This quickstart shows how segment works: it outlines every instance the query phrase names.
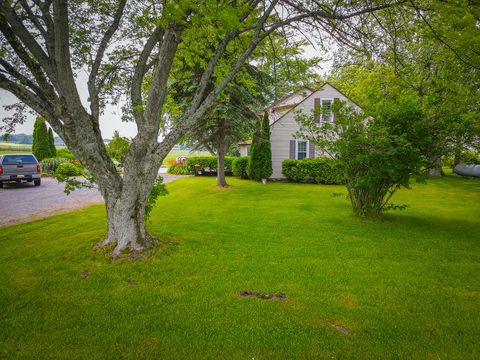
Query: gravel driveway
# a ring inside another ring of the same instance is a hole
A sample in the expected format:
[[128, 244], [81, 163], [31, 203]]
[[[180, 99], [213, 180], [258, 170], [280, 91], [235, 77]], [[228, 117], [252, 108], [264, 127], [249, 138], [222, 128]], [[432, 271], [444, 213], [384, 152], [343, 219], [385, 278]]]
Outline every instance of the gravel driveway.
[[[37, 187], [30, 183], [22, 184], [4, 184], [4, 188], [0, 188], [0, 227], [35, 220], [41, 218], [50, 216], [96, 204], [103, 203], [103, 199], [97, 189], [80, 189], [73, 191], [68, 197], [64, 192], [64, 184], [59, 184], [56, 179], [43, 177], [41, 186]], [[165, 183], [175, 180], [184, 176], [167, 175], [162, 168], [160, 175], [164, 177]]]

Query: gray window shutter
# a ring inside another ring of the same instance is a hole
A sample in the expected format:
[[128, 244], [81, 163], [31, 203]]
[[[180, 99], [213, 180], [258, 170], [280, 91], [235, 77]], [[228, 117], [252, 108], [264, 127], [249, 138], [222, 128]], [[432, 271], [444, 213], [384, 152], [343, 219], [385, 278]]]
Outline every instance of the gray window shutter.
[[295, 159], [295, 140], [290, 140], [290, 159]]
[[309, 142], [309, 158], [315, 158], [315, 145], [311, 142]]
[[315, 98], [314, 101], [314, 107], [315, 121], [316, 123], [320, 123], [320, 106], [321, 108], [320, 98]]

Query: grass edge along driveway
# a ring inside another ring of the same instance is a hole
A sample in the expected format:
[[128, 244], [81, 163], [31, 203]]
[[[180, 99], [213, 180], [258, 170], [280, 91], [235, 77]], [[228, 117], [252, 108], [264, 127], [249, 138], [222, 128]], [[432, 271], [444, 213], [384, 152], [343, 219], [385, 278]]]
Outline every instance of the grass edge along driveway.
[[[390, 213], [380, 222], [369, 222], [353, 218], [346, 197], [331, 194], [345, 191], [343, 187], [276, 183], [265, 185], [230, 178], [231, 189], [216, 189], [213, 178], [187, 178], [168, 184], [170, 195], [160, 199], [149, 224], [150, 231], [160, 237], [161, 247], [151, 258], [140, 261], [110, 261], [103, 253], [92, 251], [92, 246], [105, 233], [105, 215], [102, 206], [97, 206], [29, 223], [0, 229], [0, 358], [88, 358], [237, 359], [400, 358], [478, 358], [480, 347], [477, 335], [480, 327], [479, 272], [479, 247], [480, 181], [448, 177], [430, 181], [399, 192], [393, 201], [411, 205], [407, 211]], [[237, 295], [244, 290], [266, 293], [280, 292], [286, 295], [286, 300], [265, 300]]]

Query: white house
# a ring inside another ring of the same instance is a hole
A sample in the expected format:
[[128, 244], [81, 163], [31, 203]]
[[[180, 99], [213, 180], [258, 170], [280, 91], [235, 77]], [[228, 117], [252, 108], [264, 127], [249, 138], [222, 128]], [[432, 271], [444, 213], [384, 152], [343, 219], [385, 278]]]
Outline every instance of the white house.
[[[299, 130], [299, 126], [295, 119], [295, 114], [297, 110], [307, 114], [312, 114], [314, 109], [322, 106], [322, 114], [315, 115], [320, 123], [326, 121], [334, 121], [334, 114], [328, 111], [335, 99], [344, 101], [354, 108], [359, 109], [359, 106], [330, 84], [326, 82], [320, 89], [316, 90], [305, 88], [281, 98], [265, 109], [269, 115], [271, 134], [272, 162], [273, 172], [271, 178], [278, 179], [284, 178], [282, 171], [282, 162], [286, 159], [295, 159], [312, 158], [316, 157], [315, 147], [307, 141], [294, 138], [294, 134]], [[250, 141], [239, 142], [241, 156], [245, 156], [249, 155]]]

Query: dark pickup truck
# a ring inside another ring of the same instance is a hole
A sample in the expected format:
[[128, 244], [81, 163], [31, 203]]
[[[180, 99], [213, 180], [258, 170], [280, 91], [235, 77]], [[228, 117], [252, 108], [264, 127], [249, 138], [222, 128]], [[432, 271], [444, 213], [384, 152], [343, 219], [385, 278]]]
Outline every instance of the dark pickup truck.
[[32, 182], [33, 180], [35, 186], [39, 186], [41, 183], [41, 170], [40, 165], [34, 155], [28, 154], [6, 154], [4, 155], [0, 155], [0, 188], [3, 187], [3, 183], [10, 182], [20, 183], [25, 182]]

